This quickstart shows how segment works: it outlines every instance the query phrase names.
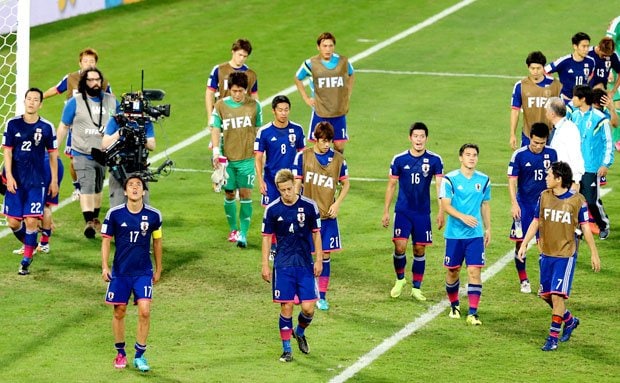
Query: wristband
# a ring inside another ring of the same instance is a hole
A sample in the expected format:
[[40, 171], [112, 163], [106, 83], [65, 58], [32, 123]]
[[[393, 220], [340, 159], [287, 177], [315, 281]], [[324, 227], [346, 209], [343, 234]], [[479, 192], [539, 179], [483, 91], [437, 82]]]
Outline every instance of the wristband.
[[221, 154], [220, 148], [219, 147], [215, 147], [211, 150], [213, 151], [213, 155], [214, 159], [215, 157], [219, 157]]

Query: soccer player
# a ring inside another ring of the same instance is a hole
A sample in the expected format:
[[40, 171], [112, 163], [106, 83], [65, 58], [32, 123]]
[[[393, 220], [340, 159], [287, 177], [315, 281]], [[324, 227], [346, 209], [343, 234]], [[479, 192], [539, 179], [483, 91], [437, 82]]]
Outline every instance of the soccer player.
[[549, 140], [549, 146], [556, 150], [557, 154], [558, 160], [568, 163], [572, 170], [573, 180], [572, 190], [579, 191], [579, 185], [584, 172], [585, 172], [583, 156], [581, 152], [581, 137], [578, 129], [575, 124], [566, 117], [567, 110], [564, 101], [558, 97], [552, 97], [547, 102], [545, 106], [547, 119], [550, 121], [553, 127], [552, 132], [552, 136]]
[[[386, 190], [382, 225], [387, 228], [390, 221], [389, 212], [391, 203], [398, 183], [398, 195], [394, 212], [394, 219], [393, 240], [394, 245], [393, 262], [397, 279], [390, 293], [391, 297], [396, 298], [400, 296], [406, 283], [405, 274], [407, 259], [406, 252], [409, 235], [413, 241], [412, 284], [411, 296], [420, 301], [425, 301], [426, 297], [421, 293], [421, 286], [425, 270], [425, 247], [432, 244], [431, 208], [430, 187], [434, 176], [438, 197], [443, 173], [443, 162], [439, 155], [430, 151], [426, 147], [428, 136], [428, 127], [422, 122], [417, 122], [411, 125], [409, 132], [410, 149], [394, 156], [391, 163], [388, 182]], [[441, 203], [438, 198], [437, 225], [439, 230], [444, 225], [444, 215]]]
[[[61, 94], [66, 93], [66, 102], [78, 93], [78, 87], [79, 81], [82, 71], [87, 69], [96, 67], [98, 62], [99, 57], [97, 51], [92, 48], [84, 48], [79, 54], [79, 70], [66, 75], [61, 79], [57, 85], [51, 87], [44, 92], [44, 99]], [[69, 170], [73, 181], [74, 191], [72, 196], [74, 200], [78, 200], [81, 193], [80, 184], [77, 179], [77, 174], [74, 168], [72, 158], [70, 151], [71, 145], [71, 134], [67, 134], [65, 154], [71, 158]], [[107, 93], [112, 93], [111, 87], [108, 81], [104, 79], [101, 86]]]
[[[277, 95], [272, 101], [272, 109], [275, 119], [258, 130], [254, 146], [256, 180], [262, 197], [261, 205], [266, 206], [278, 197], [279, 193], [275, 184], [275, 174], [281, 169], [292, 168], [296, 153], [304, 149], [305, 145], [305, 137], [301, 126], [289, 120], [290, 100], [285, 95]], [[272, 242], [271, 259], [275, 253], [275, 242]]]
[[[620, 72], [620, 58], [615, 51], [615, 44], [612, 38], [608, 36], [602, 38], [597, 46], [591, 47], [587, 55], [595, 60], [595, 70], [592, 77], [589, 82], [589, 84], [593, 89], [597, 87], [606, 90], [608, 85], [608, 81], [612, 68], [616, 73]], [[620, 85], [620, 78], [616, 80], [610, 92], [613, 95]]]
[[575, 86], [574, 94], [571, 106], [575, 108], [569, 117], [579, 129], [581, 137], [581, 150], [584, 160], [585, 172], [581, 180], [580, 191], [584, 196], [588, 204], [588, 208], [596, 227], [599, 231], [599, 238], [603, 240], [609, 236], [610, 226], [608, 217], [604, 210], [600, 195], [600, 178], [606, 176], [614, 160], [614, 153], [609, 121], [603, 112], [592, 107], [593, 99], [592, 89], [588, 85]]
[[516, 134], [520, 111], [523, 110], [523, 125], [521, 139], [521, 146], [528, 146], [532, 123], [546, 121], [544, 106], [548, 98], [555, 96], [559, 96], [562, 84], [557, 80], [545, 75], [544, 68], [546, 64], [546, 58], [542, 52], [538, 51], [534, 51], [528, 55], [525, 62], [528, 68], [529, 75], [515, 83], [512, 94], [511, 105], [510, 128], [510, 144], [513, 150], [518, 149]]
[[225, 98], [231, 94], [230, 74], [237, 71], [246, 73], [248, 80], [246, 88], [247, 93], [256, 100], [258, 100], [258, 85], [257, 76], [254, 70], [250, 69], [245, 63], [252, 52], [252, 46], [249, 40], [243, 39], [238, 39], [232, 44], [231, 53], [231, 59], [227, 62], [220, 64], [214, 66], [208, 78], [205, 99], [208, 121], [209, 126], [212, 122], [212, 116], [214, 105], [217, 100]]
[[102, 135], [109, 118], [116, 113], [118, 104], [115, 98], [110, 94], [102, 91], [103, 75], [97, 68], [88, 68], [82, 72], [78, 87], [79, 93], [68, 101], [65, 105], [58, 131], [58, 139], [62, 142], [69, 129], [72, 135], [71, 152], [81, 188], [80, 204], [85, 223], [84, 236], [90, 239], [94, 238], [100, 226], [99, 216], [101, 207], [103, 186], [106, 168], [92, 158], [91, 148], [102, 148]]
[[[305, 149], [297, 154], [294, 163], [293, 172], [295, 176], [295, 182], [296, 192], [300, 192], [303, 187], [303, 195], [312, 199], [317, 202], [321, 217], [321, 233], [323, 256], [323, 265], [321, 274], [319, 278], [319, 290], [320, 298], [316, 305], [321, 310], [329, 310], [329, 303], [326, 298], [331, 274], [331, 253], [342, 250], [342, 245], [337, 218], [340, 207], [347, 195], [350, 188], [347, 165], [343, 155], [331, 148], [334, 137], [334, 128], [329, 122], [319, 122], [314, 130], [316, 142], [313, 147]], [[342, 185], [338, 194], [338, 184]]]
[[[37, 246], [38, 222], [43, 216], [43, 210], [46, 193], [53, 197], [58, 194], [58, 171], [57, 167], [58, 159], [56, 134], [53, 124], [41, 117], [38, 113], [42, 105], [43, 93], [39, 88], [31, 88], [26, 91], [24, 101], [25, 111], [23, 115], [15, 117], [8, 121], [3, 136], [4, 166], [7, 190], [5, 194], [2, 212], [7, 218], [8, 224], [16, 237], [24, 246], [23, 258], [18, 271], [19, 275], [28, 275], [34, 252]], [[46, 150], [49, 154], [47, 160], [50, 170], [50, 180], [46, 181]]]
[[[279, 360], [283, 362], [289, 362], [293, 360], [290, 340], [291, 336], [295, 338], [302, 353], [309, 354], [309, 348], [305, 333], [306, 328], [311, 324], [314, 314], [314, 304], [318, 298], [315, 279], [322, 271], [321, 222], [318, 207], [311, 199], [301, 196], [295, 190], [293, 173], [288, 169], [282, 169], [276, 173], [275, 182], [281, 196], [268, 205], [264, 213], [262, 232], [262, 278], [267, 282], [272, 282], [273, 301], [280, 304], [281, 309], [279, 320], [280, 335], [283, 346], [283, 352]], [[295, 295], [301, 302], [301, 311], [298, 316], [298, 326], [293, 330], [293, 312]], [[277, 248], [273, 264], [273, 273], [269, 265], [269, 254], [273, 235], [277, 237]], [[314, 248], [315, 260], [311, 259]]]
[[[127, 363], [125, 348], [125, 318], [129, 297], [133, 294], [134, 302], [138, 307], [138, 319], [135, 348], [134, 367], [143, 372], [149, 371], [150, 367], [143, 355], [146, 351], [150, 322], [150, 309], [153, 287], [160, 279], [162, 271], [162, 216], [159, 210], [143, 203], [145, 182], [139, 175], [133, 174], [128, 177], [123, 187], [127, 196], [127, 203], [111, 208], [107, 213], [102, 228], [102, 278], [108, 285], [104, 302], [114, 307], [112, 326], [117, 355], [114, 361], [114, 368], [125, 368]], [[112, 237], [116, 243], [112, 269], [109, 268]], [[151, 239], [153, 256], [155, 264], [154, 268], [150, 257]]]
[[[616, 53], [620, 56], [620, 15], [611, 20], [609, 27], [606, 32], [606, 35], [612, 38], [615, 44]], [[613, 100], [616, 105], [617, 112], [620, 113], [620, 89], [619, 87], [613, 95]], [[618, 78], [620, 75], [616, 70], [615, 74], [616, 78], [616, 83], [618, 83]]]
[[[610, 129], [615, 130], [614, 128], [618, 127], [620, 124], [620, 118], [616, 112], [616, 109], [612, 99], [609, 95], [605, 90], [599, 87], [597, 88], [593, 88], [593, 100], [592, 104], [593, 108], [597, 109], [604, 113], [609, 120], [610, 125]], [[612, 135], [613, 138], [613, 132]]]
[[[305, 103], [312, 108], [312, 114], [308, 137], [313, 143], [315, 139], [313, 132], [317, 122], [328, 121], [333, 127], [335, 132], [334, 141], [334, 148], [343, 154], [345, 145], [348, 140], [346, 117], [349, 109], [349, 104], [355, 80], [353, 67], [346, 57], [335, 53], [336, 38], [333, 34], [326, 32], [319, 35], [317, 39], [317, 47], [319, 54], [304, 61], [298, 70], [295, 77], [295, 84]], [[311, 97], [307, 94], [303, 81], [309, 77], [310, 81]]]
[[[227, 159], [226, 171], [229, 177], [225, 187], [225, 194], [224, 209], [230, 229], [228, 242], [236, 242], [238, 247], [243, 248], [247, 247], [247, 235], [252, 215], [252, 190], [255, 181], [254, 146], [256, 135], [257, 127], [262, 125], [262, 110], [260, 104], [254, 99], [247, 95], [248, 77], [245, 72], [234, 72], [229, 75], [230, 96], [220, 99], [215, 105], [213, 112], [211, 141], [213, 150], [213, 167], [218, 168], [225, 165], [219, 162], [220, 155], [224, 155]], [[238, 189], [240, 199], [239, 226], [237, 220], [236, 193]], [[223, 147], [219, 136], [223, 131]]]
[[529, 144], [516, 150], [512, 156], [508, 168], [508, 187], [511, 203], [511, 212], [513, 220], [509, 238], [515, 242], [515, 264], [520, 282], [520, 291], [527, 294], [531, 293], [531, 285], [527, 275], [525, 258], [521, 260], [517, 259], [519, 249], [523, 244], [522, 239], [533, 218], [535, 207], [541, 192], [546, 189], [545, 176], [547, 171], [552, 163], [557, 161], [557, 153], [554, 149], [546, 145], [549, 133], [549, 128], [544, 122], [533, 123], [531, 130]]
[[573, 53], [559, 58], [555, 61], [545, 66], [545, 72], [550, 73], [558, 73], [559, 80], [562, 84], [561, 97], [567, 105], [572, 100], [573, 92], [573, 88], [577, 85], [582, 85], [587, 84], [589, 79], [593, 72], [595, 67], [594, 59], [588, 56], [588, 52], [590, 44], [590, 38], [586, 33], [578, 32], [572, 38]]
[[491, 195], [491, 183], [488, 176], [476, 170], [478, 159], [479, 149], [476, 144], [467, 143], [461, 146], [459, 153], [460, 169], [452, 171], [445, 175], [442, 181], [440, 198], [444, 210], [448, 215], [444, 236], [446, 240], [446, 254], [444, 260], [444, 265], [447, 269], [446, 280], [446, 290], [451, 306], [449, 317], [455, 319], [460, 318], [459, 288], [460, 284], [459, 276], [463, 260], [467, 264], [468, 283], [467, 292], [469, 303], [469, 309], [466, 322], [471, 325], [482, 325], [478, 315], [478, 306], [482, 291], [481, 268], [485, 266], [484, 252], [491, 239], [490, 201]]
[[[587, 206], [583, 196], [570, 190], [573, 179], [569, 165], [563, 162], [554, 162], [548, 171], [546, 177], [547, 190], [542, 193], [536, 207], [533, 220], [524, 238], [524, 243], [528, 243], [538, 233], [539, 237], [538, 244], [541, 253], [539, 262], [540, 268], [540, 286], [539, 295], [552, 309], [552, 318], [549, 335], [541, 350], [546, 351], [553, 351], [557, 349], [559, 334], [564, 323], [564, 328], [559, 341], [564, 342], [568, 341], [580, 322], [570, 311], [566, 309], [565, 301], [569, 296], [572, 284], [577, 258], [577, 241], [575, 235], [575, 230], [580, 227], [591, 253], [591, 267], [596, 272], [600, 271], [600, 261], [597, 250], [588, 222]], [[518, 259], [524, 259], [527, 249], [525, 245], [519, 249]]]

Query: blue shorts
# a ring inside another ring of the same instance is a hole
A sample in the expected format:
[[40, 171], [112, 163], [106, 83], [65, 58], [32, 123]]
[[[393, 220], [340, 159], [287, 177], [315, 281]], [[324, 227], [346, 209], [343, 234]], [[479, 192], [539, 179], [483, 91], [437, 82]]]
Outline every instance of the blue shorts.
[[267, 188], [266, 193], [261, 196], [261, 205], [266, 206], [272, 202], [279, 197], [280, 197], [280, 194], [275, 184], [274, 180], [265, 179], [264, 181], [266, 184]]
[[316, 114], [313, 109], [310, 125], [308, 137], [308, 141], [315, 142], [316, 140], [314, 136], [314, 129], [317, 124], [324, 121], [329, 122], [333, 126], [334, 130], [334, 137], [333, 141], [348, 141], [347, 127], [346, 120], [346, 115], [335, 117], [321, 117]]
[[[337, 220], [338, 219], [332, 218], [327, 219], [321, 219], [321, 228], [322, 250], [327, 253], [342, 250], [341, 242]], [[314, 242], [311, 242], [311, 251], [313, 254], [315, 253]]]
[[5, 216], [16, 219], [21, 219], [27, 217], [42, 217], [45, 197], [47, 191], [45, 187], [26, 188], [18, 186], [15, 194], [8, 191], [5, 194], [2, 212]]
[[309, 267], [286, 267], [278, 268], [273, 270], [272, 287], [273, 297], [273, 301], [278, 303], [293, 302], [296, 294], [301, 301], [315, 301], [319, 298], [318, 288], [314, 274], [313, 266]]
[[421, 245], [432, 245], [432, 232], [430, 214], [413, 214], [409, 215], [396, 212], [394, 215], [394, 219], [393, 240], [408, 240], [409, 236], [411, 236], [414, 244]]
[[540, 283], [539, 296], [547, 296], [551, 294], [556, 294], [568, 298], [571, 290], [576, 262], [576, 253], [570, 257], [554, 257], [541, 254], [539, 259], [540, 273]]
[[478, 238], [458, 239], [446, 239], [446, 254], [444, 260], [444, 267], [451, 269], [457, 268], [462, 266], [463, 261], [465, 261], [467, 266], [480, 267], [485, 267], [485, 260], [484, 237], [476, 237]]
[[129, 301], [129, 297], [133, 292], [134, 304], [139, 300], [145, 299], [152, 300], [152, 291], [153, 285], [152, 280], [152, 276], [144, 275], [145, 276], [125, 277], [112, 277], [111, 281], [108, 283], [108, 287], [106, 292], [105, 301], [107, 304], [120, 305], [127, 305]]
[[514, 219], [510, 230], [509, 239], [513, 241], [522, 241], [529, 227], [533, 220], [535, 211], [535, 206], [532, 206], [523, 204], [519, 204], [521, 211], [521, 215], [522, 237], [517, 237], [515, 233], [515, 224]]

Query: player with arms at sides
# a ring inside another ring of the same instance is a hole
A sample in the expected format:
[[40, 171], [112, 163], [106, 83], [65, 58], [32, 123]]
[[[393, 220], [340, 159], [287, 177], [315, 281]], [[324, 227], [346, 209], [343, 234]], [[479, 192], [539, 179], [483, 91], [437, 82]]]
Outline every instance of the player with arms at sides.
[[[549, 335], [541, 350], [546, 351], [555, 351], [558, 346], [558, 337], [560, 342], [565, 342], [569, 340], [573, 332], [580, 322], [566, 307], [565, 301], [569, 296], [572, 285], [577, 258], [577, 241], [575, 231], [579, 226], [591, 251], [591, 267], [596, 272], [600, 271], [600, 261], [596, 246], [588, 222], [588, 216], [587, 205], [583, 196], [570, 190], [573, 179], [569, 165], [563, 162], [555, 162], [548, 171], [546, 177], [547, 190], [542, 193], [536, 207], [534, 218], [524, 238], [524, 242], [528, 243], [538, 233], [538, 247], [541, 253], [539, 262], [540, 268], [540, 288], [539, 295], [552, 309], [552, 318]], [[527, 249], [526, 245], [519, 248], [518, 259], [524, 259]], [[559, 334], [563, 323], [564, 327], [561, 338]]]
[[[406, 283], [405, 272], [407, 259], [406, 252], [409, 235], [413, 241], [412, 284], [411, 296], [420, 301], [425, 301], [426, 297], [420, 292], [425, 270], [425, 247], [432, 244], [431, 207], [430, 186], [434, 176], [438, 197], [443, 174], [443, 163], [441, 157], [437, 154], [427, 150], [428, 128], [423, 122], [417, 122], [411, 125], [409, 132], [410, 149], [394, 156], [391, 163], [388, 182], [386, 190], [382, 225], [387, 228], [390, 221], [389, 212], [391, 203], [398, 184], [398, 194], [394, 212], [394, 227], [392, 240], [394, 244], [393, 263], [397, 279], [390, 293], [391, 297], [396, 298], [400, 296]], [[439, 230], [444, 226], [444, 215], [440, 200], [438, 198], [437, 225]]]
[[[295, 190], [293, 173], [287, 168], [276, 172], [275, 181], [281, 197], [276, 199], [265, 208], [262, 230], [262, 278], [267, 282], [272, 282], [273, 301], [280, 304], [281, 309], [279, 320], [280, 335], [283, 346], [283, 352], [279, 360], [283, 362], [289, 362], [293, 360], [290, 340], [291, 336], [295, 338], [302, 353], [309, 354], [309, 349], [305, 334], [306, 328], [311, 324], [314, 314], [314, 305], [318, 298], [315, 278], [319, 276], [322, 270], [321, 223], [318, 207], [314, 201], [298, 194]], [[298, 326], [293, 330], [293, 312], [295, 295], [301, 302], [301, 311], [298, 316]], [[269, 265], [269, 254], [273, 235], [277, 236], [277, 247], [272, 270]], [[315, 260], [311, 259], [314, 248]]]
[[[115, 368], [125, 368], [127, 363], [125, 348], [125, 317], [130, 295], [133, 294], [134, 302], [138, 307], [138, 319], [135, 348], [134, 367], [143, 372], [149, 371], [150, 367], [143, 355], [146, 351], [150, 322], [150, 309], [153, 287], [160, 279], [162, 271], [162, 216], [160, 211], [143, 202], [145, 182], [139, 175], [131, 174], [125, 182], [124, 189], [127, 196], [127, 203], [111, 208], [108, 212], [102, 227], [102, 277], [105, 282], [109, 282], [106, 293], [105, 302], [114, 307], [112, 326], [117, 355], [114, 361]], [[109, 268], [112, 237], [116, 243], [112, 269]], [[152, 263], [150, 254], [151, 248], [151, 238], [155, 269]]]
[[578, 32], [571, 38], [573, 49], [573, 53], [560, 57], [555, 61], [545, 66], [545, 72], [550, 73], [558, 73], [559, 80], [562, 84], [561, 97], [567, 105], [572, 100], [573, 94], [573, 88], [577, 85], [583, 85], [587, 84], [594, 71], [595, 65], [594, 59], [588, 56], [588, 52], [590, 45], [590, 37], [586, 33]]
[[[272, 101], [272, 109], [275, 119], [258, 130], [254, 146], [256, 180], [262, 197], [261, 205], [266, 206], [272, 201], [279, 197], [279, 193], [274, 181], [276, 172], [281, 169], [292, 168], [296, 153], [304, 149], [305, 145], [305, 137], [301, 126], [289, 120], [290, 106], [290, 100], [285, 95], [277, 95]], [[273, 258], [275, 247], [275, 241], [272, 245], [271, 258]]]
[[542, 52], [538, 51], [534, 51], [529, 54], [526, 59], [529, 75], [515, 83], [513, 90], [511, 101], [510, 132], [510, 144], [513, 150], [518, 149], [516, 134], [520, 111], [523, 110], [523, 125], [521, 139], [521, 146], [527, 146], [529, 142], [530, 131], [533, 123], [537, 122], [546, 121], [545, 112], [545, 104], [547, 99], [554, 96], [559, 96], [562, 84], [557, 80], [545, 75], [544, 68], [546, 64], [546, 58]]
[[[23, 257], [18, 271], [19, 275], [29, 275], [34, 252], [37, 246], [38, 221], [43, 218], [43, 212], [46, 193], [54, 198], [58, 193], [58, 174], [57, 170], [58, 156], [56, 134], [53, 124], [41, 117], [38, 112], [42, 106], [43, 92], [37, 88], [30, 88], [25, 94], [23, 115], [15, 117], [8, 121], [3, 136], [4, 169], [7, 189], [5, 194], [2, 212], [7, 218], [8, 224], [16, 238], [24, 245]], [[50, 167], [50, 181], [46, 180], [46, 166]], [[48, 160], [46, 164], [46, 151]]]
[[254, 70], [250, 69], [245, 63], [252, 52], [252, 46], [249, 40], [243, 39], [238, 39], [232, 44], [231, 53], [231, 59], [227, 62], [220, 64], [214, 66], [208, 78], [205, 98], [205, 102], [209, 126], [212, 122], [212, 113], [216, 101], [224, 98], [230, 95], [231, 85], [229, 75], [234, 72], [242, 72], [246, 73], [248, 80], [246, 88], [247, 94], [251, 95], [252, 99], [258, 100], [258, 85], [257, 76]]
[[[327, 31], [317, 37], [317, 49], [320, 53], [304, 61], [298, 70], [295, 77], [295, 84], [305, 103], [313, 109], [308, 137], [310, 141], [314, 142], [314, 129], [318, 122], [326, 121], [332, 125], [335, 131], [334, 142], [334, 149], [342, 153], [348, 140], [346, 116], [349, 110], [349, 104], [355, 80], [353, 67], [346, 57], [335, 53], [336, 37]], [[308, 96], [303, 82], [306, 78], [310, 78], [311, 95]]]
[[[79, 70], [69, 73], [62, 78], [57, 85], [51, 87], [44, 92], [44, 99], [65, 93], [67, 101], [73, 97], [78, 93], [78, 86], [81, 72], [89, 68], [96, 68], [99, 57], [97, 51], [92, 48], [84, 48], [79, 54]], [[78, 200], [81, 192], [80, 187], [73, 164], [71, 159], [69, 168], [74, 188], [72, 199]], [[65, 154], [72, 159], [71, 152], [71, 134], [69, 133], [66, 139], [66, 143]], [[112, 90], [108, 81], [105, 78], [101, 86], [104, 91], [111, 94]]]
[[[254, 144], [256, 137], [257, 127], [262, 126], [262, 110], [260, 104], [254, 99], [247, 95], [248, 78], [245, 72], [234, 72], [229, 75], [230, 89], [231, 95], [219, 100], [215, 105], [213, 112], [211, 141], [213, 150], [213, 165], [216, 169], [222, 166], [226, 166], [228, 180], [224, 188], [225, 194], [224, 209], [230, 229], [228, 242], [236, 242], [237, 246], [243, 248], [247, 247], [247, 237], [252, 215], [252, 191], [255, 179]], [[236, 190], [240, 198], [239, 225], [237, 219]], [[225, 162], [220, 162], [222, 154]], [[223, 131], [223, 143], [220, 135]]]
[[[337, 217], [341, 205], [347, 195], [350, 188], [347, 165], [343, 155], [331, 148], [334, 136], [333, 126], [328, 122], [319, 122], [314, 130], [316, 142], [313, 147], [305, 149], [296, 156], [294, 163], [293, 172], [295, 176], [295, 187], [298, 194], [303, 188], [303, 195], [316, 201], [321, 215], [321, 233], [323, 256], [323, 265], [321, 274], [319, 278], [319, 290], [320, 298], [316, 306], [321, 310], [329, 310], [329, 303], [326, 298], [331, 274], [331, 253], [342, 250], [342, 246]], [[341, 187], [337, 194], [339, 183]]]
[[520, 282], [520, 291], [527, 294], [531, 293], [531, 285], [527, 274], [525, 258], [521, 260], [517, 259], [518, 251], [523, 244], [522, 239], [533, 218], [536, 205], [541, 192], [546, 189], [545, 175], [552, 163], [557, 161], [557, 154], [554, 149], [546, 145], [549, 133], [549, 128], [544, 122], [533, 123], [531, 130], [529, 144], [516, 150], [512, 156], [508, 168], [508, 187], [511, 203], [511, 212], [513, 220], [509, 238], [515, 242], [515, 264]]
[[476, 144], [467, 143], [461, 146], [459, 153], [460, 169], [452, 171], [445, 175], [442, 182], [440, 196], [444, 211], [448, 214], [444, 235], [446, 242], [444, 265], [447, 269], [446, 280], [446, 290], [451, 306], [449, 317], [455, 319], [460, 318], [460, 311], [459, 292], [460, 282], [459, 277], [463, 261], [467, 264], [468, 283], [467, 292], [469, 304], [469, 309], [466, 321], [471, 325], [482, 325], [478, 315], [478, 307], [482, 291], [481, 268], [485, 266], [484, 252], [491, 239], [491, 222], [490, 213], [491, 183], [488, 176], [476, 170], [478, 159], [479, 149]]

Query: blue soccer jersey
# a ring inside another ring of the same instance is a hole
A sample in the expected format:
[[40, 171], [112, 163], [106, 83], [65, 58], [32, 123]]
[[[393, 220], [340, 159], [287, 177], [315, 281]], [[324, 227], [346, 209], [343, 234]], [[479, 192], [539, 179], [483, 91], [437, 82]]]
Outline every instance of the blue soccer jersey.
[[265, 153], [266, 159], [264, 169], [264, 179], [273, 182], [276, 172], [285, 168], [291, 169], [292, 168], [296, 153], [304, 149], [305, 145], [305, 137], [301, 126], [289, 120], [288, 126], [284, 128], [279, 128], [270, 123], [258, 130], [254, 145], [254, 151]]
[[602, 58], [595, 52], [594, 47], [591, 47], [587, 55], [592, 58], [595, 62], [595, 68], [593, 76], [590, 80], [589, 85], [592, 87], [602, 83], [604, 88], [608, 88], [607, 87], [610, 71], [613, 69], [616, 73], [620, 73], [620, 58], [617, 52], [613, 52], [611, 56]]
[[473, 228], [468, 226], [458, 219], [448, 215], [444, 236], [447, 239], [464, 239], [480, 237], [484, 237], [484, 232], [481, 211], [481, 206], [484, 201], [490, 200], [491, 196], [491, 183], [488, 176], [476, 170], [469, 179], [463, 175], [460, 170], [454, 170], [444, 176], [441, 187], [440, 198], [444, 198], [451, 199], [451, 205], [461, 213], [473, 216], [478, 220], [478, 225]]
[[[514, 109], [521, 109], [523, 105], [522, 92], [521, 87], [522, 89], [522, 80], [518, 80], [514, 85], [512, 94], [511, 99], [511, 107]], [[553, 82], [555, 78], [548, 76], [544, 76], [542, 81], [535, 84], [541, 88], [545, 88], [550, 86]], [[533, 105], [527, 105], [527, 107], [531, 107]]]
[[[211, 72], [207, 81], [207, 85], [210, 89], [214, 91], [214, 92], [219, 90], [221, 95], [226, 89], [219, 89], [220, 69], [219, 71], [220, 66], [219, 64], [214, 66]], [[241, 67], [237, 68], [231, 68], [235, 71], [241, 72], [245, 72], [250, 69], [245, 63]], [[258, 92], [258, 80], [256, 80], [252, 86], [250, 93], [254, 94]]]
[[39, 118], [37, 122], [31, 124], [24, 121], [23, 116], [17, 116], [8, 121], [3, 137], [2, 146], [12, 149], [12, 174], [17, 183], [18, 187], [28, 188], [46, 186], [45, 174], [46, 175], [45, 165], [46, 152], [57, 151], [56, 133], [53, 124], [43, 118]]
[[585, 85], [588, 83], [588, 79], [594, 70], [595, 66], [595, 62], [591, 57], [587, 56], [581, 61], [575, 61], [571, 53], [570, 54], [559, 58], [553, 62], [546, 65], [544, 69], [548, 73], [558, 73], [559, 80], [562, 84], [562, 89], [561, 94], [570, 99], [573, 95], [573, 88], [577, 85]]
[[[302, 178], [304, 173], [303, 154], [301, 151], [295, 157], [292, 170], [295, 178]], [[321, 154], [314, 152], [317, 160], [322, 166], [327, 166], [333, 159], [335, 152], [331, 147], [325, 154]], [[346, 161], [344, 159], [341, 167], [338, 180], [342, 180], [348, 178], [348, 167]]]
[[111, 208], [107, 213], [101, 229], [101, 236], [115, 239], [115, 251], [112, 269], [112, 277], [132, 277], [144, 275], [152, 276], [153, 268], [150, 253], [152, 233], [160, 229], [162, 225], [162, 217], [160, 211], [148, 205], [144, 205], [139, 213], [131, 213], [125, 204]]
[[443, 163], [441, 157], [437, 154], [427, 150], [420, 156], [413, 156], [409, 150], [394, 156], [390, 166], [389, 177], [398, 179], [399, 188], [397, 200], [395, 206], [395, 212], [406, 214], [411, 213], [426, 214], [430, 214], [431, 210], [430, 195], [430, 187], [433, 176], [439, 177], [443, 177]]
[[545, 179], [547, 170], [553, 162], [557, 162], [557, 154], [555, 150], [549, 146], [545, 146], [541, 153], [535, 154], [526, 146], [516, 150], [512, 156], [507, 170], [508, 177], [517, 178], [517, 200], [520, 205], [526, 204], [533, 207], [537, 202], [541, 192], [546, 189], [546, 183]]
[[299, 196], [298, 200], [291, 206], [284, 205], [280, 197], [266, 207], [263, 218], [262, 231], [263, 235], [275, 234], [277, 241], [276, 254], [274, 260], [274, 268], [297, 266], [311, 266], [314, 262], [312, 256], [312, 233], [321, 230], [321, 222], [318, 207], [314, 201], [304, 196]]

